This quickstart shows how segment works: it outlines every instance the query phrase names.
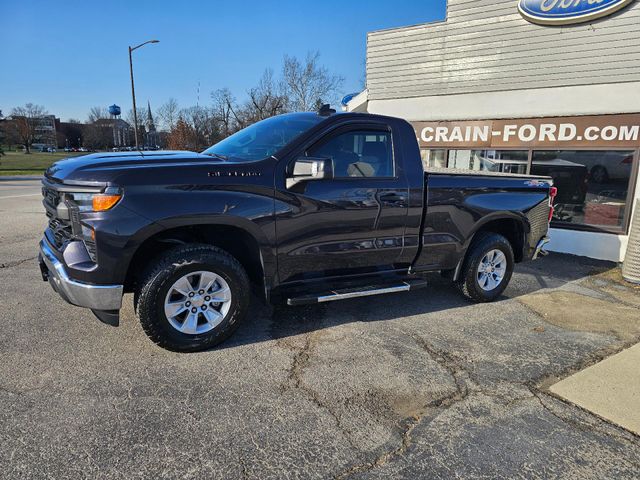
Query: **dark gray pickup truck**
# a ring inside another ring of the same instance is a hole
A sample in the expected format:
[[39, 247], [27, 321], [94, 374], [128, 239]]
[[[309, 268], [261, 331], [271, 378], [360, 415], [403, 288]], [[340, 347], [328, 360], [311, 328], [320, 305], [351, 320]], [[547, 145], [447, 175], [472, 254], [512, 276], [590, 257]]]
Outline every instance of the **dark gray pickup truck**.
[[424, 170], [414, 131], [405, 120], [366, 114], [338, 114], [325, 109], [318, 113], [298, 113], [269, 118], [237, 133], [199, 154], [175, 151], [93, 154], [60, 161], [49, 168], [43, 181], [44, 204], [49, 222], [40, 246], [40, 263], [43, 276], [67, 302], [91, 309], [100, 320], [117, 326], [123, 293], [133, 292], [136, 312], [150, 339], [167, 349], [191, 351], [212, 347], [230, 336], [248, 312], [251, 286], [267, 301], [298, 305], [403, 291], [425, 286], [424, 272], [441, 271], [471, 300], [483, 302], [499, 298], [509, 282], [515, 263], [533, 259], [543, 252], [556, 191], [550, 178], [499, 174]]

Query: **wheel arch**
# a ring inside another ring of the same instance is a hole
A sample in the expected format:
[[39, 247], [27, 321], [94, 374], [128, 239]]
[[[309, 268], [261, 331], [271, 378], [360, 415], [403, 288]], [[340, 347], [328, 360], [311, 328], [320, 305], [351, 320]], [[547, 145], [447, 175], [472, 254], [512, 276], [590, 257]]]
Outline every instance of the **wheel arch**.
[[275, 259], [265, 235], [260, 229], [249, 221], [249, 227], [229, 218], [208, 220], [190, 218], [168, 219], [157, 224], [156, 228], [148, 229], [145, 235], [135, 240], [136, 246], [126, 267], [125, 282], [125, 291], [134, 291], [139, 276], [153, 258], [177, 245], [192, 243], [200, 243], [214, 245], [226, 251], [237, 259], [245, 269], [251, 281], [259, 286], [267, 299], [271, 288], [271, 279], [275, 272], [274, 263]]
[[468, 254], [469, 248], [478, 237], [480, 233], [487, 232], [496, 233], [502, 235], [508, 240], [512, 247], [515, 263], [521, 262], [525, 259], [526, 237], [530, 229], [529, 223], [526, 217], [509, 212], [499, 214], [489, 215], [475, 225], [463, 247], [463, 252], [454, 272], [453, 279], [458, 281], [463, 264]]
[[474, 227], [473, 231], [465, 245], [465, 256], [469, 247], [481, 232], [488, 232], [500, 234], [506, 238], [512, 246], [514, 257], [516, 263], [523, 261], [526, 242], [526, 236], [530, 229], [529, 223], [526, 217], [513, 214], [503, 214], [501, 215], [488, 217]]

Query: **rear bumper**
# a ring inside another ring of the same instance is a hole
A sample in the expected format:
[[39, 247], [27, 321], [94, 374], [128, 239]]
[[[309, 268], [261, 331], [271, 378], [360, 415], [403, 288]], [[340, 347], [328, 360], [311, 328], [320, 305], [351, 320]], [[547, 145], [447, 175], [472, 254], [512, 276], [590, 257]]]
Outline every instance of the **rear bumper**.
[[67, 302], [77, 306], [98, 310], [106, 310], [111, 311], [120, 309], [122, 304], [123, 285], [97, 285], [76, 281], [69, 277], [64, 265], [55, 255], [47, 240], [43, 239], [40, 243], [40, 252], [39, 261], [44, 280], [48, 280], [56, 292]]
[[540, 239], [537, 245], [531, 260], [535, 260], [541, 256], [545, 256], [549, 253], [543, 249], [550, 241], [550, 239], [548, 236], [544, 236], [544, 237]]

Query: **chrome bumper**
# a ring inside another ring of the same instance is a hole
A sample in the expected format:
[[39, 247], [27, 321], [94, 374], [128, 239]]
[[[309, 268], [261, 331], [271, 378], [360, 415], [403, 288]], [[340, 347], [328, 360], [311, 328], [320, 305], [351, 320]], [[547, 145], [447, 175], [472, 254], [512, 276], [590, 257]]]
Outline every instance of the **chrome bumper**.
[[550, 242], [550, 237], [546, 236], [539, 241], [536, 247], [532, 260], [535, 260], [541, 256], [545, 256], [549, 253], [548, 252], [544, 250], [544, 246]]
[[120, 310], [122, 303], [123, 285], [95, 285], [81, 282], [71, 279], [68, 275], [62, 262], [57, 259], [48, 243], [43, 239], [40, 243], [40, 260], [43, 277], [48, 279], [55, 291], [65, 300], [69, 303], [94, 310]]

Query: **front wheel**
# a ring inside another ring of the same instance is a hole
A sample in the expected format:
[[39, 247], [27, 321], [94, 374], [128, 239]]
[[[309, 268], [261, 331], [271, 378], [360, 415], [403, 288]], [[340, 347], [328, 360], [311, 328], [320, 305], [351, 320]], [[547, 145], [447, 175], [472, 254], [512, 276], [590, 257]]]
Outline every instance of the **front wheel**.
[[504, 291], [508, 285], [512, 275], [514, 266], [514, 255], [510, 242], [502, 235], [484, 232], [479, 234], [472, 244], [465, 260], [457, 285], [464, 296], [475, 302], [490, 302], [498, 298]]
[[218, 248], [206, 245], [187, 245], [173, 249], [162, 255], [150, 266], [137, 293], [137, 307], [139, 319], [146, 334], [158, 345], [169, 350], [185, 352], [202, 350], [213, 347], [228, 338], [237, 328], [248, 311], [249, 301], [249, 281], [245, 270], [233, 256]]

